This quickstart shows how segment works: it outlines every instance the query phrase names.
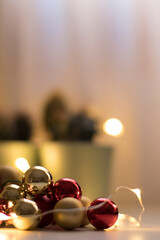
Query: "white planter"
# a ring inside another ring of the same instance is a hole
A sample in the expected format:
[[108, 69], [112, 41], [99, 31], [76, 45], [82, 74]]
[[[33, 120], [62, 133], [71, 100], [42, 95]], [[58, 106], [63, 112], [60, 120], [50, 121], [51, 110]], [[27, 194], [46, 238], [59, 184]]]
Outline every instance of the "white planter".
[[51, 142], [47, 142], [42, 144], [39, 150], [40, 157], [41, 161], [41, 165], [47, 168], [51, 172], [54, 182], [61, 178], [66, 177], [72, 178], [76, 180], [82, 188], [83, 194], [88, 196], [92, 199], [99, 197], [107, 197], [109, 194], [109, 189], [111, 170], [112, 172], [111, 166], [111, 162], [113, 150], [111, 147], [97, 145], [89, 143], [67, 143]]

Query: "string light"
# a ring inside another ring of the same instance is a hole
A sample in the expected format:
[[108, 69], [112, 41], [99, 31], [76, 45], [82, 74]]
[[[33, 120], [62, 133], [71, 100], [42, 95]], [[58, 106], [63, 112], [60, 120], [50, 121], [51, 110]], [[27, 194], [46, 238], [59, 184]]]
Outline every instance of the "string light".
[[[108, 197], [109, 200], [113, 195], [114, 195], [121, 189], [126, 189], [134, 193], [137, 197], [140, 204], [142, 208], [142, 210], [139, 216], [138, 221], [133, 217], [126, 214], [119, 214], [118, 220], [116, 224], [117, 227], [119, 223], [119, 221], [126, 220], [126, 219], [130, 222], [134, 224], [138, 227], [141, 225], [141, 219], [142, 215], [145, 210], [142, 200], [141, 194], [141, 190], [137, 188], [136, 189], [132, 189], [128, 187], [124, 186], [120, 186], [118, 187], [117, 187], [113, 194]], [[49, 214], [54, 213], [60, 212], [63, 213], [67, 213], [81, 211], [85, 211], [86, 209], [86, 207], [81, 207], [81, 208], [63, 209], [55, 209], [51, 210], [35, 215], [25, 215], [25, 217], [28, 217], [33, 218], [42, 217]], [[8, 216], [2, 213], [0, 213], [0, 221], [3, 221], [12, 220], [19, 217], [21, 216], [17, 216], [15, 213], [11, 213], [10, 216]], [[102, 207], [107, 202], [103, 202], [99, 204], [94, 206], [90, 206], [89, 209], [92, 210], [90, 209], [94, 210]]]

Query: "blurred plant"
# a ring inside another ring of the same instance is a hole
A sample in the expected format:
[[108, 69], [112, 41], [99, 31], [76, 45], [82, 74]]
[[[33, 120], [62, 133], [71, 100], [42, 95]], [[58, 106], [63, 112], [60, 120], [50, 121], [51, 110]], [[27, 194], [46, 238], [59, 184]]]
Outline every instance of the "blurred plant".
[[47, 130], [50, 134], [52, 140], [66, 140], [67, 136], [67, 131], [70, 113], [69, 112], [66, 104], [64, 99], [63, 98], [60, 94], [54, 94], [47, 102], [44, 109], [44, 123]]
[[25, 114], [19, 114], [15, 116], [11, 125], [11, 139], [13, 140], [22, 141], [26, 141], [30, 140], [32, 133], [32, 124], [30, 118]]
[[69, 123], [68, 132], [68, 136], [69, 140], [76, 141], [90, 141], [92, 140], [94, 135], [97, 133], [96, 126], [95, 127], [96, 122], [88, 117], [85, 112], [81, 112], [71, 118]]
[[57, 140], [78, 141], [91, 141], [96, 133], [96, 123], [93, 119], [89, 118], [85, 112], [81, 112], [75, 115], [71, 114], [71, 113], [66, 105], [66, 102], [63, 97], [59, 94], [54, 94], [47, 102], [44, 109], [44, 123], [47, 130], [50, 134], [52, 140]]

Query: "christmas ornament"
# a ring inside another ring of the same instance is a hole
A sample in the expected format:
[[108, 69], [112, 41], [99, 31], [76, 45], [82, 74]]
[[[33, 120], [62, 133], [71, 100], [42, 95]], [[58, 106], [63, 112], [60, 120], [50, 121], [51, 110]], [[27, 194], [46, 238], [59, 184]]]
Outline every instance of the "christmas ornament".
[[[74, 180], [70, 178], [63, 178], [59, 180], [54, 184], [50, 172], [45, 168], [38, 166], [32, 167], [25, 172], [23, 179], [23, 183], [20, 182], [21, 179], [17, 177], [14, 179], [13, 175], [9, 173], [13, 167], [5, 166], [5, 174], [9, 174], [9, 176], [3, 176], [3, 172], [0, 177], [3, 181], [3, 186], [0, 190], [0, 226], [2, 227], [11, 223], [17, 228], [26, 230], [29, 229], [33, 229], [38, 226], [40, 227], [44, 227], [54, 222], [61, 227], [69, 230], [81, 226], [87, 225], [89, 221], [92, 225], [98, 229], [105, 229], [114, 225], [118, 217], [118, 208], [114, 202], [110, 200], [118, 190], [122, 189], [126, 189], [134, 193], [137, 197], [142, 209], [138, 219], [131, 217], [127, 218], [133, 223], [133, 218], [135, 221], [137, 226], [141, 226], [141, 218], [145, 209], [141, 197], [141, 190], [137, 188], [135, 190], [128, 187], [122, 186], [117, 187], [114, 193], [107, 198], [99, 198], [95, 200], [89, 205], [91, 201], [88, 197], [82, 196], [82, 192], [78, 183]], [[4, 183], [4, 179], [8, 179]], [[15, 185], [14, 181], [18, 182]], [[125, 215], [123, 213], [123, 220]], [[2, 169], [0, 168], [0, 174]]]
[[87, 215], [87, 209], [89, 206], [91, 202], [91, 199], [90, 198], [86, 196], [82, 196], [81, 201], [82, 205], [87, 208], [84, 210], [84, 218], [82, 222], [82, 226], [88, 225], [89, 223], [89, 221]]
[[9, 185], [5, 185], [0, 194], [0, 199], [5, 200], [12, 201], [14, 202], [19, 199], [24, 197], [24, 192], [22, 191], [22, 187], [18, 185], [14, 184], [7, 184]]
[[24, 197], [24, 192], [22, 191], [22, 187], [18, 186], [20, 185], [12, 184], [7, 184], [9, 185], [5, 185], [0, 194], [0, 198], [1, 212], [6, 214], [10, 214], [12, 212], [14, 204], [17, 200]]
[[[92, 225], [98, 229], [105, 229], [111, 227], [116, 221], [118, 217], [118, 208], [115, 203], [110, 200], [111, 199], [103, 198], [98, 198], [91, 203], [89, 208], [88, 209], [87, 213], [89, 221]], [[100, 204], [102, 203], [102, 205], [92, 209], [92, 207]]]
[[23, 178], [24, 190], [31, 195], [35, 197], [40, 197], [38, 196], [46, 195], [48, 190], [49, 185], [51, 184], [52, 178], [51, 174], [50, 173], [46, 168], [39, 166], [36, 166], [32, 167], [26, 171]]
[[[82, 209], [83, 207], [82, 203], [78, 200], [74, 198], [68, 197], [66, 197], [57, 202], [54, 209], [55, 211], [57, 208], [57, 212], [54, 212], [54, 219], [56, 223], [56, 224], [65, 229], [66, 229], [70, 230], [78, 227], [81, 226], [84, 216], [84, 211], [81, 211], [81, 207]], [[63, 209], [70, 210], [68, 211], [63, 211]], [[58, 210], [59, 208], [59, 212]]]
[[37, 227], [39, 223], [40, 219], [39, 216], [35, 216], [39, 213], [39, 210], [37, 204], [33, 201], [26, 199], [21, 199], [17, 201], [13, 208], [13, 216], [14, 214], [13, 220], [13, 224], [16, 228], [24, 230], [33, 229]]
[[58, 201], [66, 197], [70, 197], [75, 198], [79, 200], [81, 199], [82, 193], [81, 188], [78, 183], [74, 180], [70, 178], [62, 178], [55, 183], [52, 188], [52, 197], [53, 201], [57, 202]]
[[[43, 213], [50, 210], [53, 210], [54, 206], [54, 201], [53, 203], [52, 199], [48, 198], [45, 194], [45, 196], [43, 196], [33, 199], [37, 204], [38, 208], [40, 209], [41, 213]], [[38, 223], [38, 227], [42, 227], [41, 228], [46, 226], [53, 222], [53, 213], [49, 214], [46, 214], [48, 215], [42, 216], [42, 217], [39, 224]]]
[[0, 169], [0, 189], [7, 183], [17, 183], [21, 182], [21, 178], [19, 173], [17, 169], [11, 166], [10, 166], [4, 165], [6, 166], [1, 166]]

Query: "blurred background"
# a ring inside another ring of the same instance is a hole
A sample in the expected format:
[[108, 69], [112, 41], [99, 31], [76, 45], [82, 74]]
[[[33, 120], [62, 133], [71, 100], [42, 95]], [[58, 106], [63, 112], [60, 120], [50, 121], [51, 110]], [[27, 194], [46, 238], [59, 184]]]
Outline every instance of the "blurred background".
[[[77, 154], [78, 164], [83, 160], [83, 166], [77, 167], [82, 172], [88, 165], [87, 175], [92, 162], [87, 163], [87, 156], [96, 160], [96, 171], [92, 176], [98, 179], [105, 163], [107, 178], [106, 191], [111, 193], [118, 185], [126, 185], [133, 188], [138, 187], [142, 189], [145, 201], [149, 203], [159, 203], [160, 199], [159, 183], [160, 179], [160, 150], [159, 146], [160, 138], [160, 66], [160, 30], [159, 26], [160, 18], [160, 2], [156, 0], [129, 0], [98, 0], [83, 0], [79, 1], [69, 0], [37, 0], [33, 1], [7, 0], [0, 0], [0, 119], [1, 127], [0, 160], [1, 164], [12, 164], [14, 160], [11, 156], [6, 157], [6, 140], [13, 141], [12, 147], [16, 152], [15, 140], [29, 140], [29, 153], [28, 158], [32, 158], [31, 148], [36, 145], [43, 156], [43, 147], [47, 141], [53, 141], [53, 145], [49, 145], [49, 149], [56, 149], [57, 140], [61, 144], [73, 142], [83, 142], [87, 142], [94, 148], [102, 149], [102, 162], [97, 165], [101, 156], [98, 150], [91, 150], [92, 154], [84, 156]], [[110, 136], [104, 132], [103, 127], [105, 121], [110, 118], [117, 118], [122, 122], [124, 130], [120, 137]], [[45, 161], [42, 156], [44, 166], [51, 168], [53, 152], [52, 151]], [[13, 156], [20, 157], [26, 157], [23, 151]], [[73, 160], [77, 152], [89, 151], [85, 149], [80, 148], [74, 153]], [[65, 151], [58, 146], [58, 154]], [[54, 108], [56, 100], [58, 95], [58, 107]], [[39, 159], [40, 154], [36, 152], [34, 158]], [[60, 122], [60, 133], [56, 135], [55, 130], [59, 129]], [[52, 128], [54, 120], [57, 125]], [[67, 125], [67, 133], [63, 132]], [[53, 111], [48, 109], [51, 104]], [[88, 132], [86, 137], [86, 124]], [[63, 166], [59, 171], [64, 171]]]

